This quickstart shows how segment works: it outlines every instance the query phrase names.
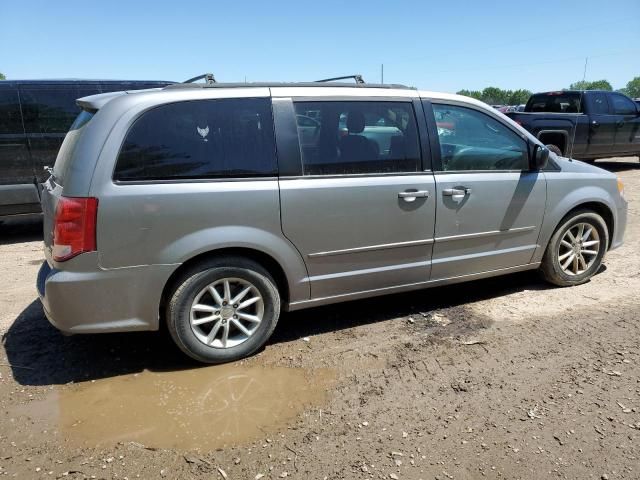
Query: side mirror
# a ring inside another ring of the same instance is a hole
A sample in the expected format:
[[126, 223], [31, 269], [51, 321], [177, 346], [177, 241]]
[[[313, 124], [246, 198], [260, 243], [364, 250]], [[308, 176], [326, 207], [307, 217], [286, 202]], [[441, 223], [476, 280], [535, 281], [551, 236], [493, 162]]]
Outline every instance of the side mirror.
[[535, 170], [542, 170], [547, 167], [550, 152], [548, 148], [544, 146], [535, 144], [534, 148], [533, 157], [533, 163], [532, 168]]

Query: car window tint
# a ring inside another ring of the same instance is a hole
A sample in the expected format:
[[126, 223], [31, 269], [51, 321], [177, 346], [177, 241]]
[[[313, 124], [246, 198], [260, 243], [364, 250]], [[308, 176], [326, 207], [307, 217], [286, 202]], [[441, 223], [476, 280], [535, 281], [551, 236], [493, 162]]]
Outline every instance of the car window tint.
[[11, 87], [9, 88], [0, 88], [0, 134], [24, 134], [21, 118], [18, 92], [16, 88]]
[[528, 152], [526, 142], [511, 130], [497, 120], [479, 111], [463, 107], [441, 104], [433, 104], [441, 152], [442, 166], [443, 170], [452, 171], [485, 170], [521, 170], [528, 169]]
[[606, 96], [606, 94], [602, 93], [597, 93], [593, 92], [595, 93], [591, 93], [591, 113], [596, 114], [609, 114], [609, 108]]
[[64, 180], [65, 174], [69, 163], [73, 155], [85, 125], [93, 118], [94, 113], [82, 110], [67, 132], [61, 145], [53, 168], [55, 178], [58, 183], [62, 184]]
[[181, 102], [159, 106], [143, 114], [133, 125], [127, 135], [120, 152], [114, 176], [115, 180], [148, 180], [262, 176], [271, 176], [277, 173], [274, 136], [269, 99], [221, 99]]
[[78, 97], [78, 91], [75, 85], [54, 88], [42, 87], [21, 87], [21, 99], [26, 132], [47, 134], [52, 133], [66, 133], [81, 109], [74, 103]]
[[294, 102], [301, 150], [304, 175], [320, 175], [416, 172], [420, 167], [420, 152], [416, 120], [412, 104], [400, 102], [371, 102], [326, 101], [322, 102]]
[[636, 106], [632, 100], [622, 95], [618, 94], [610, 94], [613, 101], [613, 106], [615, 114], [622, 115], [631, 115], [636, 113]]
[[570, 113], [582, 113], [583, 111], [581, 100], [581, 94], [574, 92], [549, 92], [547, 93], [535, 94], [530, 97], [525, 108], [525, 112]]

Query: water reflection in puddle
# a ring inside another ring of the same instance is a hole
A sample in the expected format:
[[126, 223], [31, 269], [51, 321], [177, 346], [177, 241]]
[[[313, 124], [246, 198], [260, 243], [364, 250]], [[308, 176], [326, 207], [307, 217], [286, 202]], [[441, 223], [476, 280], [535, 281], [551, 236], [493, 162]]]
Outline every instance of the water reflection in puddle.
[[269, 431], [286, 425], [306, 408], [323, 403], [333, 376], [330, 370], [308, 370], [279, 367], [271, 368], [224, 365], [184, 371], [166, 372], [148, 372], [100, 380], [53, 392], [42, 401], [31, 403], [16, 413], [25, 415], [41, 420], [57, 429], [67, 442], [76, 445], [97, 445], [112, 444], [119, 441], [135, 441], [151, 447], [205, 450], [253, 440]]

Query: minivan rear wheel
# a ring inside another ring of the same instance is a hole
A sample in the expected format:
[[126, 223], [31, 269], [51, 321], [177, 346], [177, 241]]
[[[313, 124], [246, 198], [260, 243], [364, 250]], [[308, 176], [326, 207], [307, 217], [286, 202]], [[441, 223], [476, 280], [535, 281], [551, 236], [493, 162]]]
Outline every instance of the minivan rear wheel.
[[586, 282], [597, 272], [600, 267], [609, 242], [609, 235], [607, 226], [602, 217], [593, 211], [581, 210], [568, 215], [559, 225], [553, 235], [548, 245], [540, 267], [543, 277], [549, 282], [559, 286], [567, 286], [576, 285]]
[[250, 355], [264, 345], [274, 330], [280, 313], [280, 296], [274, 281], [267, 271], [259, 264], [249, 259], [232, 257], [225, 257], [204, 262], [184, 272], [177, 280], [167, 305], [166, 316], [168, 329], [177, 346], [186, 354], [199, 361], [212, 364], [233, 361]]

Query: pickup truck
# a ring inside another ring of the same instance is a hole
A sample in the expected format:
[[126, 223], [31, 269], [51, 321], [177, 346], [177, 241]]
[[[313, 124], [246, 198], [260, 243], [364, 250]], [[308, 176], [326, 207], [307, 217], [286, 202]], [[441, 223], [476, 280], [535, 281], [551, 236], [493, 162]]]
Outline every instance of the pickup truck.
[[640, 106], [627, 96], [617, 92], [591, 90], [583, 91], [567, 90], [563, 91], [536, 93], [530, 97], [523, 112], [510, 112], [506, 115], [532, 133], [557, 154], [583, 160], [620, 156], [633, 156], [640, 155]]

